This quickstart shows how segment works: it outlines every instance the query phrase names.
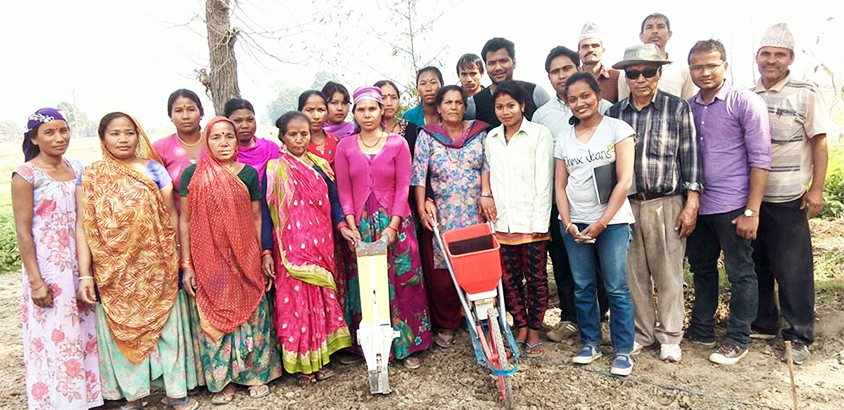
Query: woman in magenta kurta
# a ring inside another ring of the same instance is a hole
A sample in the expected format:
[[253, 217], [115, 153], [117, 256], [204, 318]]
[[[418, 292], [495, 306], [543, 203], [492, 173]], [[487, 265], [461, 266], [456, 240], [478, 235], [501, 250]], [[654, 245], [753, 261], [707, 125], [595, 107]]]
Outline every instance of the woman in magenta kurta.
[[[411, 158], [409, 148], [405, 139], [395, 134], [388, 134], [381, 129], [382, 95], [378, 87], [363, 87], [355, 91], [354, 117], [361, 131], [339, 142], [335, 159], [338, 190], [346, 224], [339, 231], [352, 247], [359, 241], [372, 242], [386, 236], [388, 243], [388, 256], [392, 326], [401, 334], [393, 343], [393, 353], [396, 359], [403, 359], [406, 368], [418, 368], [420, 360], [410, 354], [429, 348], [432, 340], [414, 221], [410, 216], [408, 201], [411, 173]], [[346, 314], [351, 334], [355, 335], [361, 319], [361, 312], [357, 268], [354, 262], [349, 265], [347, 272]]]
[[258, 172], [259, 182], [262, 182], [268, 160], [279, 158], [280, 148], [275, 142], [255, 136], [257, 128], [254, 109], [251, 103], [245, 99], [235, 98], [227, 101], [224, 107], [224, 116], [228, 118], [235, 124], [238, 142], [238, 154], [237, 161], [251, 166]]

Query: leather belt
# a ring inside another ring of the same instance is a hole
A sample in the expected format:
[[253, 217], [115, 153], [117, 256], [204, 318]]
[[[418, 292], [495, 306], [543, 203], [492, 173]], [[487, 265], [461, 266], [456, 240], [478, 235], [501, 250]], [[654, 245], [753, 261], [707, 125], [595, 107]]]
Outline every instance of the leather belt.
[[642, 201], [646, 201], [660, 198], [665, 197], [672, 196], [675, 194], [665, 193], [654, 193], [646, 192], [644, 193], [637, 193], [629, 195], [629, 199], [633, 200]]

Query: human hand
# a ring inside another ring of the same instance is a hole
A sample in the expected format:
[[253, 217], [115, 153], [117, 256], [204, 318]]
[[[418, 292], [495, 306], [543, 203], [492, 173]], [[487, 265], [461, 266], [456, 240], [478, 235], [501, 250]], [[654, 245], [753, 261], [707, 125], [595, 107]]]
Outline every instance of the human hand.
[[817, 190], [811, 189], [805, 193], [802, 198], [801, 209], [806, 209], [808, 206], [808, 218], [810, 219], [818, 215], [822, 211], [824, 202], [823, 194], [822, 190]]
[[437, 217], [437, 211], [435, 203], [431, 200], [426, 199], [423, 205], [419, 210], [419, 214], [421, 222], [424, 228], [430, 231], [433, 231], [433, 227], [436, 223]]
[[195, 273], [192, 267], [183, 267], [183, 278], [182, 280], [184, 289], [190, 296], [195, 297], [196, 295], [196, 288]]
[[42, 280], [40, 282], [33, 285], [31, 285], [31, 298], [34, 304], [39, 307], [44, 308], [53, 307], [53, 298], [52, 291], [49, 285]]
[[340, 233], [343, 238], [347, 241], [349, 245], [351, 250], [354, 251], [357, 243], [361, 240], [361, 236], [359, 232], [355, 229], [353, 229], [347, 226], [345, 226], [340, 229]]
[[262, 270], [267, 280], [266, 289], [264, 290], [269, 291], [274, 281], [275, 275], [275, 269], [274, 262], [273, 258], [271, 254], [266, 254], [262, 256]]
[[389, 226], [382, 230], [380, 237], [386, 237], [387, 239], [387, 245], [390, 246], [396, 241], [398, 233], [395, 229]]
[[744, 215], [740, 215], [731, 221], [736, 227], [736, 234], [740, 237], [752, 240], [756, 239], [759, 221], [758, 217], [748, 217]]
[[92, 305], [96, 303], [96, 296], [95, 292], [94, 281], [90, 279], [81, 279], [79, 282], [79, 287], [77, 293], [77, 299], [87, 304]]
[[598, 221], [593, 223], [589, 225], [582, 231], [580, 233], [582, 238], [589, 238], [584, 242], [591, 243], [595, 243], [596, 239], [606, 228], [602, 223]]
[[675, 231], [678, 231], [678, 237], [681, 239], [688, 237], [693, 231], [696, 225], [697, 215], [697, 208], [684, 207], [678, 216], [675, 226]]
[[482, 196], [479, 200], [479, 205], [481, 209], [481, 215], [488, 221], [496, 222], [497, 218], [497, 211], [493, 197], [486, 197]]

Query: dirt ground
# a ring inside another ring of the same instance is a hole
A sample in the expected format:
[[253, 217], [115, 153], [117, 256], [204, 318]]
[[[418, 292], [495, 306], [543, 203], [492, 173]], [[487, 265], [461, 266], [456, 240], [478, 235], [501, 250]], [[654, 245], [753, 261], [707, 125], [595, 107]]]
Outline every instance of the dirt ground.
[[[778, 339], [770, 342], [752, 342], [748, 355], [736, 366], [717, 366], [706, 360], [712, 350], [683, 343], [683, 361], [677, 365], [660, 362], [655, 351], [646, 351], [636, 357], [632, 376], [622, 379], [609, 376], [611, 349], [604, 345], [604, 357], [587, 366], [575, 368], [570, 359], [580, 343], [576, 340], [559, 343], [546, 342], [543, 357], [520, 360], [518, 373], [512, 378], [516, 409], [539, 409], [552, 408], [609, 410], [618, 409], [791, 409], [792, 401], [788, 367], [776, 358], [783, 342]], [[198, 388], [193, 394], [201, 400], [202, 408], [237, 409], [497, 409], [493, 380], [489, 372], [476, 366], [466, 332], [459, 332], [451, 349], [434, 349], [422, 354], [423, 367], [411, 371], [395, 365], [390, 368], [391, 395], [377, 397], [369, 394], [363, 365], [344, 366], [337, 363], [330, 364], [337, 373], [336, 378], [301, 388], [291, 376], [285, 376], [271, 383], [271, 395], [263, 399], [250, 399], [245, 390], [240, 390], [231, 405], [213, 406], [208, 392]], [[840, 293], [818, 292], [816, 308], [816, 339], [810, 360], [794, 369], [800, 409], [844, 409], [844, 298]], [[0, 274], [0, 385], [5, 387], [0, 395], [0, 409], [26, 409], [20, 328], [20, 274]], [[844, 220], [813, 225], [817, 254], [844, 250]], [[164, 410], [160, 394], [151, 397], [147, 409]], [[559, 310], [551, 309], [546, 318], [546, 324], [554, 326], [559, 319]], [[117, 408], [121, 403], [107, 403], [104, 408]], [[722, 320], [726, 312], [718, 313]], [[722, 299], [729, 299], [728, 291]]]

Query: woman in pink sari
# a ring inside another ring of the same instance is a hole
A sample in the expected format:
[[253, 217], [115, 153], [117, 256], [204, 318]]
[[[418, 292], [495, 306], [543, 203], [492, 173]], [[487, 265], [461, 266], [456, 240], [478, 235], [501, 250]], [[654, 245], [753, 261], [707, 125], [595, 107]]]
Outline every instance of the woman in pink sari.
[[276, 288], [275, 309], [276, 328], [284, 369], [296, 375], [302, 385], [333, 377], [333, 371], [325, 368], [332, 353], [351, 345], [351, 337], [338, 301], [334, 276], [334, 249], [333, 230], [343, 218], [331, 168], [326, 161], [308, 151], [310, 140], [310, 125], [308, 117], [299, 112], [287, 112], [277, 122], [281, 139], [286, 147], [277, 160], [271, 160], [267, 165], [265, 184], [266, 201], [262, 205], [262, 245], [263, 251], [262, 262], [265, 270], [274, 271]]
[[238, 154], [237, 161], [251, 166], [258, 172], [259, 182], [263, 181], [263, 175], [268, 161], [279, 157], [279, 146], [274, 142], [263, 138], [259, 138], [255, 135], [257, 127], [254, 108], [249, 101], [239, 98], [233, 98], [226, 102], [224, 109], [224, 115], [235, 124], [238, 143]]

